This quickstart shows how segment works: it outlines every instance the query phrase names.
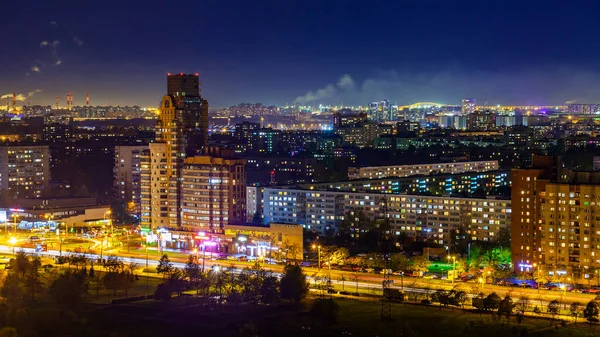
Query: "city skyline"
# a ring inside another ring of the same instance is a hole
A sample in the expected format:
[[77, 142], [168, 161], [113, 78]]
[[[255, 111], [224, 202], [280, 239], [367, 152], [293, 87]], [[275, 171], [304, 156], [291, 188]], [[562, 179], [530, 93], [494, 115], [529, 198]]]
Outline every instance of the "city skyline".
[[[181, 20], [174, 14], [177, 25], [161, 24], [165, 2], [151, 1], [140, 7], [133, 1], [116, 13], [108, 6], [91, 7], [76, 3], [63, 6], [39, 3], [35, 12], [9, 3], [5, 25], [20, 27], [20, 33], [9, 35], [4, 43], [14, 51], [0, 56], [0, 64], [4, 64], [4, 75], [0, 82], [1, 95], [16, 93], [24, 95], [39, 90], [31, 98], [31, 104], [54, 105], [55, 95], [63, 102], [66, 92], [74, 92], [74, 105], [83, 105], [86, 93], [90, 93], [92, 105], [135, 105], [157, 107], [164, 88], [163, 78], [169, 72], [199, 73], [203, 95], [211, 101], [211, 107], [219, 108], [246, 102], [261, 102], [267, 105], [303, 104], [362, 105], [386, 99], [399, 104], [427, 101], [458, 105], [463, 97], [473, 97], [481, 104], [563, 104], [568, 101], [595, 103], [600, 86], [600, 64], [594, 58], [593, 32], [593, 8], [573, 5], [539, 7], [534, 4], [510, 3], [484, 6], [470, 0], [451, 4], [435, 1], [417, 4], [408, 2], [367, 4], [352, 1], [319, 3], [313, 2], [252, 5], [241, 2], [196, 4], [191, 2], [186, 6], [186, 14], [203, 20]], [[396, 19], [370, 21], [382, 12]], [[578, 51], [581, 45], [588, 45], [586, 53]], [[297, 21], [288, 22], [292, 14]]]

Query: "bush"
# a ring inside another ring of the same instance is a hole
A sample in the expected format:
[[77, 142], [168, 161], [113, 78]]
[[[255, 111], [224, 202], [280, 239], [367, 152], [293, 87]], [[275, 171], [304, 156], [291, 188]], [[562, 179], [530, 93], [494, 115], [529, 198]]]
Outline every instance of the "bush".
[[336, 323], [338, 318], [339, 312], [339, 305], [333, 299], [329, 298], [318, 298], [312, 304], [309, 312], [314, 318], [319, 319], [322, 323], [327, 324], [331, 324]]
[[429, 300], [421, 300], [421, 302], [419, 303], [427, 305], [431, 305], [432, 302]]
[[156, 267], [145, 267], [143, 270], [144, 273], [158, 273]]

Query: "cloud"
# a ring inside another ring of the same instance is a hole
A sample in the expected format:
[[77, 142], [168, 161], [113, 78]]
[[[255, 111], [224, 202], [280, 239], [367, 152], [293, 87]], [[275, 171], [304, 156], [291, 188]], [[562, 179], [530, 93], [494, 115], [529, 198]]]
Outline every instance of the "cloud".
[[349, 74], [345, 74], [338, 80], [337, 85], [342, 89], [350, 89], [354, 88], [355, 84], [354, 80], [352, 78]]
[[49, 25], [53, 27], [58, 27], [58, 25], [56, 21], [51, 21], [50, 20]]
[[41, 72], [40, 66], [39, 68], [37, 65], [35, 65], [31, 67], [31, 71], [34, 72]]
[[82, 46], [84, 42], [77, 36], [71, 33], [73, 42], [79, 46], [80, 47]]
[[60, 59], [59, 59], [55, 62], [55, 66], [56, 64], [57, 66], [62, 64], [62, 60]]
[[45, 40], [40, 43], [40, 47], [47, 47], [47, 46], [51, 48], [56, 48], [60, 45], [60, 41], [56, 40], [55, 40], [51, 42]]

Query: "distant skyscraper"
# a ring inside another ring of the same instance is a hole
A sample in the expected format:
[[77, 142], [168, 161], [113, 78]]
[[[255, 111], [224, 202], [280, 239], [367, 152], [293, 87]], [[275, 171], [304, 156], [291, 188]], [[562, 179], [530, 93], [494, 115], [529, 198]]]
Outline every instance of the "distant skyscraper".
[[390, 121], [394, 119], [394, 115], [392, 110], [392, 106], [390, 105], [389, 100], [384, 100], [377, 102], [373, 102], [369, 104], [369, 119], [375, 122], [379, 122]]
[[470, 98], [466, 98], [462, 100], [462, 114], [469, 114], [475, 112], [476, 108], [476, 99]]

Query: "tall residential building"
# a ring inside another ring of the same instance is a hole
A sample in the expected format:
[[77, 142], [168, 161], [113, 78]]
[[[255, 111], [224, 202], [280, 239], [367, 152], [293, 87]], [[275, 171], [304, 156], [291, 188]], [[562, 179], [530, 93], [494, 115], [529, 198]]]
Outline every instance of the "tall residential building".
[[194, 156], [204, 151], [208, 142], [208, 103], [200, 95], [198, 75], [171, 74], [167, 75], [167, 95], [162, 98], [156, 126], [156, 141], [150, 144], [148, 152], [142, 156], [141, 171], [141, 226], [156, 228], [161, 227], [178, 228], [182, 225], [181, 216], [182, 171], [185, 157]]
[[246, 174], [245, 169], [246, 161], [242, 159], [234, 159], [220, 151], [213, 152], [208, 155], [185, 158], [182, 177], [183, 182], [181, 191], [182, 209], [182, 230], [193, 231], [212, 229], [222, 230], [226, 225], [242, 225], [246, 223]]
[[115, 159], [113, 171], [114, 177], [114, 186], [116, 197], [126, 203], [133, 202], [134, 205], [139, 206], [141, 194], [141, 162], [145, 151], [148, 151], [148, 145], [142, 146], [115, 146]]
[[462, 107], [461, 111], [463, 115], [474, 113], [476, 110], [476, 99], [470, 98], [464, 98], [466, 99], [462, 99]]
[[167, 95], [173, 97], [173, 102], [177, 107], [180, 114], [178, 117], [185, 136], [185, 152], [187, 156], [192, 156], [200, 153], [208, 144], [208, 101], [202, 98], [200, 94], [199, 79], [198, 74], [181, 74], [169, 74], [167, 77]]
[[524, 169], [512, 169], [512, 176], [511, 198], [512, 204], [511, 245], [512, 260], [515, 271], [530, 271], [534, 263], [538, 263], [542, 254], [540, 242], [541, 238], [540, 234], [541, 222], [541, 203], [540, 194], [544, 193], [547, 184], [558, 176], [558, 170], [557, 159], [554, 157], [549, 157], [533, 156], [532, 168]]
[[42, 196], [43, 191], [49, 187], [50, 175], [50, 152], [48, 146], [20, 146], [4, 146], [0, 147], [0, 192], [7, 193], [10, 198], [38, 197]]

